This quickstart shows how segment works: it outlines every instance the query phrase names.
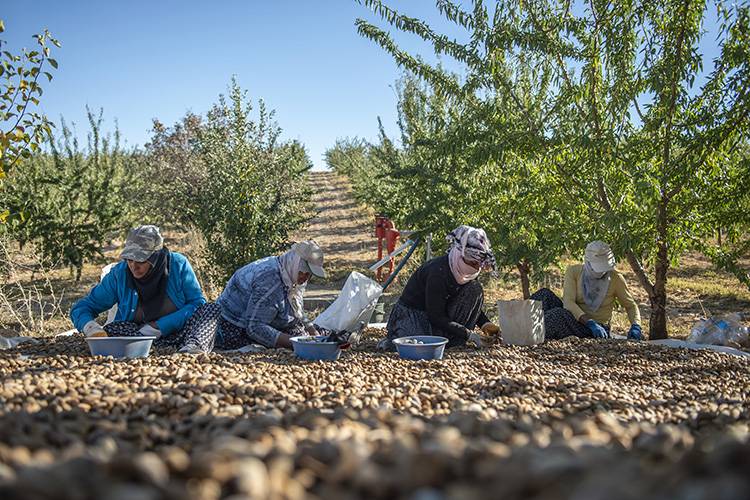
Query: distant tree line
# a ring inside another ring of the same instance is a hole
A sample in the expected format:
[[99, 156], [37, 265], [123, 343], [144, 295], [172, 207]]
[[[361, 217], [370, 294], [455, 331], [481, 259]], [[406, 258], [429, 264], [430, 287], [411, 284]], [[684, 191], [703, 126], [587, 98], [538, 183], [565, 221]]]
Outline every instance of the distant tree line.
[[306, 178], [311, 163], [303, 145], [295, 141], [280, 141], [281, 130], [274, 120], [274, 115], [260, 100], [256, 113], [247, 95], [233, 78], [226, 96], [222, 95], [205, 116], [189, 114], [172, 126], [165, 126], [155, 119], [150, 142], [142, 149], [123, 149], [118, 131], [102, 131], [102, 114], [87, 110], [89, 131], [83, 146], [63, 119], [57, 128], [58, 136], [50, 128], [39, 148], [8, 173], [0, 187], [0, 206], [7, 215], [0, 227], [0, 235], [24, 245], [33, 245], [49, 266], [68, 266], [79, 280], [84, 263], [101, 258], [103, 246], [115, 238], [125, 236], [134, 225], [147, 223], [197, 232], [202, 240], [199, 271], [204, 280], [221, 287], [235, 269], [253, 260], [282, 250], [288, 242], [291, 233], [302, 225], [308, 212], [310, 193]]

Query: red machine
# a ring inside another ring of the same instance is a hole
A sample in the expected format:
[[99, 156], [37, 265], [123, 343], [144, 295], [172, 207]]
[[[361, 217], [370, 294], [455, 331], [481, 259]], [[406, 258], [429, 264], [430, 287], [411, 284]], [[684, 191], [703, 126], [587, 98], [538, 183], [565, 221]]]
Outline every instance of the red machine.
[[[394, 224], [389, 218], [382, 216], [376, 216], [375, 223], [375, 235], [378, 241], [378, 260], [380, 261], [384, 255], [384, 241], [385, 245], [386, 255], [392, 253], [396, 248], [397, 243], [400, 237], [400, 232], [395, 228]], [[382, 271], [385, 266], [378, 268], [376, 274], [377, 280], [382, 282], [393, 273], [394, 265], [394, 258], [391, 258], [389, 264], [389, 271], [385, 278], [382, 275]]]

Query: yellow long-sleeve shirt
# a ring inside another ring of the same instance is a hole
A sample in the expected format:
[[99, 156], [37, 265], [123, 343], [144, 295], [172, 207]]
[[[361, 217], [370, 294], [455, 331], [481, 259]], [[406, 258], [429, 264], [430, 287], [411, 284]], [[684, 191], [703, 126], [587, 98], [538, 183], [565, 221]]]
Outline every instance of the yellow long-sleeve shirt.
[[583, 270], [583, 264], [568, 266], [564, 279], [563, 294], [563, 306], [574, 315], [577, 320], [584, 314], [600, 324], [609, 324], [611, 320], [615, 298], [624, 309], [625, 307], [630, 322], [640, 324], [641, 318], [638, 306], [628, 290], [627, 285], [622, 275], [616, 270], [611, 271], [611, 279], [606, 295], [597, 311], [591, 311], [585, 302], [584, 297], [582, 274]]

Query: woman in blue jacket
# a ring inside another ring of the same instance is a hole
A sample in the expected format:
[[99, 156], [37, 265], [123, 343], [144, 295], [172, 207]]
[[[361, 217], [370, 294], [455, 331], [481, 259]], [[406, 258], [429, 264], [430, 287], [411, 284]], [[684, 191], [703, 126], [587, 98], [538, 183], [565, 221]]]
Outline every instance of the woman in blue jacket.
[[[185, 256], [168, 250], [163, 244], [163, 239], [157, 226], [145, 225], [132, 229], [120, 257], [124, 260], [118, 264], [92, 289], [88, 295], [73, 305], [70, 316], [76, 328], [86, 336], [132, 336], [143, 335], [156, 336], [161, 344], [181, 346], [191, 331], [201, 324], [201, 307], [207, 303], [193, 270]], [[97, 316], [117, 304], [116, 320], [102, 327], [96, 320]]]

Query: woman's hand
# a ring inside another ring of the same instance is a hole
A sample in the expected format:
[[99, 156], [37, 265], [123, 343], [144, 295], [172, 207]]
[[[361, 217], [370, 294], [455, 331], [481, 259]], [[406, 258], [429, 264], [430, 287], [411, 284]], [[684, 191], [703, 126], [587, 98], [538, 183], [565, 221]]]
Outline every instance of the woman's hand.
[[484, 347], [484, 344], [479, 335], [475, 332], [470, 332], [467, 340], [473, 342], [476, 346], [480, 348]]
[[490, 335], [488, 336], [497, 335], [500, 331], [500, 327], [491, 322], [488, 322], [483, 325], [480, 328], [485, 335]]
[[594, 338], [610, 338], [609, 332], [600, 324], [593, 320], [589, 320], [586, 325], [591, 332]]
[[645, 340], [643, 335], [642, 330], [639, 324], [633, 323], [628, 332], [627, 337], [628, 339], [637, 340]]
[[144, 336], [154, 336], [158, 338], [161, 336], [162, 332], [157, 328], [151, 325], [156, 323], [152, 322], [144, 325], [139, 329], [139, 333]]
[[101, 325], [100, 325], [95, 321], [91, 319], [84, 327], [82, 333], [87, 337], [106, 337], [108, 336], [106, 332]]

